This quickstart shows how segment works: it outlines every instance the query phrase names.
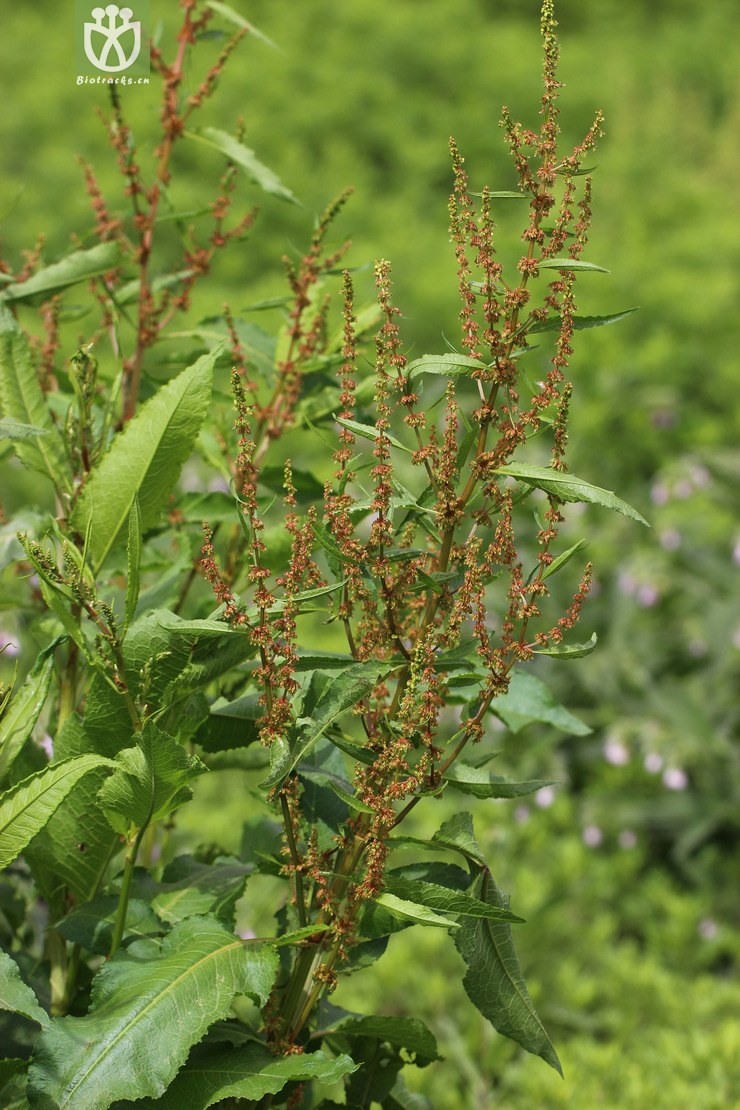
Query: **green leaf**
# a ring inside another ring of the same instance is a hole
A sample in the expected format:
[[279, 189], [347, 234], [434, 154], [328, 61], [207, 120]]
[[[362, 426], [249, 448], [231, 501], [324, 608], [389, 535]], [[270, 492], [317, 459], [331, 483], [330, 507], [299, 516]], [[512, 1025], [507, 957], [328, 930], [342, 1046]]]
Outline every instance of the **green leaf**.
[[252, 150], [224, 131], [211, 127], [205, 127], [196, 132], [185, 131], [184, 136], [198, 141], [220, 152], [230, 161], [244, 169], [250, 179], [271, 195], [294, 204], [301, 205], [296, 197], [280, 180], [275, 173], [261, 162]]
[[540, 269], [550, 269], [580, 271], [592, 271], [597, 272], [610, 273], [611, 271], [595, 264], [578, 259], [560, 258], [547, 258], [538, 262]]
[[227, 751], [248, 746], [259, 739], [259, 721], [264, 712], [264, 707], [259, 704], [259, 694], [255, 693], [242, 696], [229, 703], [220, 698], [211, 705], [209, 716], [199, 727], [195, 739], [207, 752]]
[[49, 692], [53, 670], [53, 655], [60, 641], [56, 640], [40, 653], [24, 682], [16, 691], [0, 721], [0, 783], [4, 780], [13, 762], [32, 732]]
[[138, 495], [135, 494], [130, 509], [128, 525], [127, 556], [127, 585], [124, 609], [124, 630], [132, 623], [138, 602], [140, 587], [140, 570], [142, 550], [142, 538], [143, 530]]
[[231, 859], [219, 860], [207, 864], [198, 861], [189, 856], [179, 856], [168, 865], [154, 895], [150, 899], [151, 907], [164, 922], [173, 923], [198, 915], [211, 914], [222, 920], [231, 922], [234, 906], [243, 891], [247, 879], [254, 869], [252, 865]]
[[486, 867], [486, 863], [480, 851], [475, 837], [471, 813], [460, 811], [442, 825], [438, 831], [433, 834], [430, 842], [430, 846], [438, 845], [459, 852], [470, 863]]
[[310, 751], [319, 739], [334, 722], [345, 713], [358, 705], [393, 668], [389, 663], [366, 662], [354, 664], [338, 674], [326, 688], [316, 704], [311, 719], [299, 719], [297, 733], [291, 745], [282, 750], [273, 749], [277, 757], [271, 764], [270, 775], [260, 785], [265, 789], [272, 789], [279, 785], [285, 778]]
[[67, 459], [62, 440], [55, 426], [39, 383], [34, 359], [27, 339], [16, 323], [11, 313], [0, 299], [0, 402], [4, 416], [19, 424], [43, 430], [45, 434], [14, 440], [14, 451], [25, 465], [46, 475], [58, 489], [69, 491], [70, 487], [67, 472]]
[[463, 375], [470, 378], [474, 369], [483, 370], [487, 368], [485, 363], [473, 357], [459, 354], [449, 353], [440, 355], [425, 355], [413, 361], [408, 368], [408, 377], [410, 381], [416, 376], [424, 374], [438, 375], [448, 377], [455, 377]]
[[[472, 1002], [499, 1033], [514, 1040], [529, 1052], [541, 1057], [562, 1075], [561, 1066], [553, 1046], [532, 1004], [513, 944], [510, 924], [484, 919], [465, 918], [455, 936], [455, 943], [468, 968], [462, 983]], [[489, 871], [481, 868], [471, 888], [481, 901], [500, 911], [508, 910], [509, 900], [497, 887]]]
[[404, 1082], [402, 1077], [398, 1076], [394, 1085], [388, 1096], [384, 1100], [382, 1104], [383, 1110], [435, 1110], [433, 1104], [423, 1095], [409, 1091]]
[[29, 1099], [38, 1110], [98, 1110], [118, 1099], [160, 1098], [186, 1060], [190, 1048], [200, 1040], [210, 1025], [228, 1015], [235, 995], [247, 994], [265, 1005], [277, 973], [278, 963], [276, 949], [266, 945], [246, 945], [211, 917], [191, 917], [175, 926], [154, 955], [149, 941], [140, 953], [138, 942], [103, 965], [92, 983], [92, 1005], [87, 1016], [57, 1018], [39, 1038], [29, 1076]]
[[538, 780], [515, 782], [503, 776], [495, 775], [483, 769], [456, 762], [443, 774], [443, 779], [456, 789], [466, 794], [481, 798], [492, 798], [503, 799], [519, 797], [535, 792], [544, 786], [551, 785], [550, 781]]
[[15, 859], [46, 824], [77, 782], [91, 771], [110, 762], [103, 757], [92, 755], [84, 755], [48, 766], [43, 770], [25, 779], [0, 796], [0, 871]]
[[384, 893], [374, 898], [373, 902], [388, 910], [393, 917], [405, 921], [409, 921], [423, 926], [440, 927], [448, 929], [454, 929], [459, 927], [459, 923], [449, 918], [438, 915], [423, 905], [401, 898], [391, 893]]
[[40, 1005], [32, 989], [22, 980], [18, 966], [9, 954], [0, 949], [0, 1010], [20, 1014], [44, 1027], [48, 1025], [50, 1020], [47, 1014]]
[[[119, 897], [107, 896], [84, 903], [65, 916], [55, 927], [64, 938], [74, 944], [79, 944], [89, 952], [107, 956], [110, 951], [114, 928], [119, 909]], [[147, 902], [137, 898], [131, 898], [128, 903], [124, 937], [128, 941], [160, 935], [165, 929]]]
[[23, 439], [32, 438], [48, 434], [48, 429], [34, 425], [26, 424], [20, 422], [11, 417], [0, 418], [0, 439]]
[[116, 241], [108, 241], [87, 249], [77, 250], [58, 262], [45, 267], [39, 270], [24, 282], [7, 285], [0, 295], [2, 301], [15, 301], [26, 300], [41, 294], [47, 296], [106, 272], [120, 263], [120, 247]]
[[369, 1016], [345, 1011], [324, 1001], [319, 1011], [319, 1027], [311, 1036], [315, 1038], [331, 1036], [337, 1033], [351, 1037], [363, 1037], [387, 1042], [397, 1048], [402, 1048], [415, 1055], [414, 1064], [422, 1067], [440, 1059], [436, 1039], [425, 1023], [418, 1018], [378, 1015]]
[[579, 478], [566, 472], [558, 471], [550, 467], [542, 467], [524, 463], [513, 463], [506, 466], [497, 468], [496, 473], [510, 476], [552, 495], [564, 502], [581, 502], [598, 504], [618, 512], [649, 527], [648, 523], [636, 510], [616, 496], [613, 492], [590, 484]]
[[463, 892], [421, 879], [408, 879], [389, 874], [385, 881], [385, 893], [441, 913], [449, 913], [461, 917], [483, 917], [495, 920], [502, 920], [521, 923], [523, 919], [513, 914], [507, 909], [494, 906]]
[[[373, 441], [379, 440], [381, 433], [375, 426], [361, 423], [349, 419], [339, 418], [335, 416], [334, 419], [337, 424], [346, 429], [363, 438]], [[397, 448], [407, 453], [412, 453], [411, 450], [395, 437], [386, 431], [382, 433], [384, 439]]]
[[230, 22], [238, 27], [248, 30], [251, 36], [259, 40], [275, 49], [279, 49], [276, 44], [241, 15], [228, 5], [217, 0], [205, 0], [205, 6], [217, 13]]
[[491, 707], [496, 716], [500, 717], [513, 733], [517, 733], [526, 725], [533, 722], [539, 722], [549, 724], [567, 733], [578, 736], [588, 735], [592, 730], [564, 707], [557, 702], [546, 685], [533, 675], [517, 670], [512, 675], [508, 692], [496, 698]]
[[115, 830], [125, 834], [131, 821], [139, 829], [165, 816], [192, 796], [187, 784], [208, 769], [197, 757], [189, 755], [173, 738], [148, 721], [145, 725], [136, 746], [122, 750], [116, 758], [114, 771], [100, 789], [98, 797]]
[[204, 1110], [227, 1099], [244, 1099], [254, 1103], [266, 1096], [280, 1092], [286, 1084], [315, 1081], [328, 1084], [336, 1083], [359, 1067], [345, 1054], [332, 1059], [321, 1051], [276, 1057], [263, 1045], [253, 1041], [237, 1047], [226, 1047], [217, 1044], [203, 1045], [194, 1050], [187, 1063], [161, 1099], [155, 1102], [140, 1103], [141, 1110], [182, 1110], [195, 1107]]
[[215, 349], [164, 386], [144, 404], [113, 441], [108, 451], [90, 473], [71, 518], [72, 526], [85, 535], [91, 523], [89, 553], [97, 571], [125, 530], [134, 500], [138, 496], [142, 530], [155, 525], [184, 464], [190, 453], [209, 408], [213, 365], [219, 351]]
[[572, 659], [584, 657], [588, 655], [595, 649], [597, 642], [597, 634], [594, 632], [588, 642], [577, 644], [559, 643], [546, 648], [534, 648], [535, 653], [563, 659]]
[[[593, 316], [572, 316], [573, 330], [583, 330], [596, 327], [607, 326], [619, 322], [640, 309], [636, 307], [612, 314]], [[559, 316], [552, 316], [527, 328], [527, 336], [542, 332], [559, 330], [563, 319]]]
[[564, 567], [578, 551], [588, 546], [588, 541], [583, 538], [560, 555], [553, 559], [552, 563], [547, 566], [541, 575], [541, 579], [544, 580]]

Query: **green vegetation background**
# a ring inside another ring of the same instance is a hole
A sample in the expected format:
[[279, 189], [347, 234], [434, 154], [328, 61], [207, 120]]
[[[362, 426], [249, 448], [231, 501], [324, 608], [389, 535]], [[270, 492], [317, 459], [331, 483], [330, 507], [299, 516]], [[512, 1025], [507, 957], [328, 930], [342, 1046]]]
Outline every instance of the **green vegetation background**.
[[[577, 138], [600, 106], [607, 116], [595, 179], [595, 222], [589, 258], [613, 271], [579, 281], [579, 309], [588, 314], [642, 306], [623, 325], [577, 335], [571, 467], [590, 481], [614, 489], [651, 519], [651, 535], [590, 508], [572, 527], [591, 536], [599, 587], [584, 616], [583, 639], [598, 630], [599, 650], [584, 662], [547, 669], [544, 676], [595, 731], [585, 740], [529, 731], [506, 740], [503, 759], [528, 777], [555, 777], [561, 785], [528, 807], [494, 806], [479, 824], [496, 876], [527, 923], [518, 942], [529, 981], [564, 1062], [565, 1082], [497, 1036], [465, 1005], [457, 959], [434, 930], [402, 933], [379, 970], [363, 972], [340, 992], [345, 1004], [402, 1011], [418, 999], [449, 1062], [415, 1078], [442, 1110], [540, 1107], [713, 1110], [740, 1104], [738, 809], [740, 798], [740, 589], [738, 322], [740, 243], [740, 43], [733, 0], [698, 4], [684, 0], [563, 0], [558, 6], [562, 37], [563, 125], [567, 141]], [[355, 266], [382, 256], [391, 258], [408, 347], [416, 356], [456, 341], [455, 278], [447, 237], [448, 137], [455, 135], [476, 187], [511, 188], [514, 183], [497, 124], [501, 103], [532, 124], [540, 91], [537, 0], [314, 0], [293, 3], [235, 0], [234, 6], [282, 47], [278, 52], [255, 40], [243, 43], [205, 120], [230, 131], [243, 115], [247, 142], [301, 199], [305, 208], [291, 209], [253, 194], [263, 213], [250, 242], [221, 259], [199, 316], [229, 301], [236, 311], [283, 290], [278, 257], [305, 243], [314, 213], [348, 184], [356, 191], [336, 234], [352, 234]], [[21, 5], [4, 2], [0, 46], [3, 248], [13, 265], [44, 231], [47, 262], [65, 250], [71, 230], [85, 235], [91, 222], [74, 154], [90, 158], [104, 183], [115, 181], [95, 107], [107, 107], [104, 88], [75, 85], [73, 4], [43, 0]], [[228, 807], [223, 782], [204, 784], [190, 834], [237, 846], [239, 794]], [[183, 146], [178, 200], [195, 209], [214, 168], [207, 152]], [[140, 138], [153, 133], [157, 109], [152, 88], [130, 90], [125, 99]], [[151, 0], [153, 21], [171, 29], [177, 6]], [[8, 481], [2, 500], [10, 511], [21, 509], [27, 490]], [[442, 803], [424, 819], [438, 824], [447, 813]], [[213, 59], [220, 43], [208, 42], [202, 52]], [[370, 275], [357, 277], [369, 299]]]

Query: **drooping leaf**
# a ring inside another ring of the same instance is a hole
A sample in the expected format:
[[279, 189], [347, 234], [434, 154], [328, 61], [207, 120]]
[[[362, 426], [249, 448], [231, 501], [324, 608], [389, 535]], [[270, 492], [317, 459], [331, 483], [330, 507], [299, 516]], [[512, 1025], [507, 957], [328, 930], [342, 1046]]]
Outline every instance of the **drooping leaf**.
[[125, 531], [135, 497], [138, 497], [142, 529], [146, 530], [156, 523], [184, 463], [191, 451], [209, 407], [213, 365], [219, 350], [215, 349], [164, 386], [143, 405], [113, 441], [109, 449], [91, 472], [72, 515], [71, 524], [83, 535], [90, 529], [89, 556], [97, 570]]
[[30, 776], [0, 795], [0, 870], [8, 866], [24, 849], [46, 824], [78, 781], [92, 771], [109, 763], [105, 758], [94, 755], [84, 755], [51, 765], [39, 772]]
[[[596, 327], [607, 326], [619, 322], [640, 309], [636, 307], [613, 314], [590, 316], [572, 316], [573, 330], [583, 330]], [[527, 328], [527, 335], [560, 329], [561, 323], [561, 316], [554, 316], [533, 325]]]
[[434, 1106], [430, 1100], [421, 1094], [409, 1091], [404, 1082], [403, 1078], [399, 1075], [389, 1094], [383, 1101], [382, 1106], [383, 1110], [435, 1110]]
[[570, 659], [581, 658], [591, 654], [595, 648], [597, 643], [597, 634], [594, 632], [588, 642], [577, 644], [564, 643], [554, 644], [545, 648], [534, 648], [535, 653], [563, 659]]
[[588, 271], [610, 273], [611, 271], [600, 266], [580, 259], [560, 258], [548, 258], [538, 262], [540, 269], [550, 269], [580, 271]]
[[140, 569], [142, 550], [142, 535], [143, 531], [138, 496], [135, 493], [129, 514], [127, 548], [127, 585], [124, 609], [124, 628], [128, 628], [134, 618], [139, 596], [140, 584]]
[[264, 1046], [254, 1041], [236, 1047], [213, 1044], [200, 1046], [193, 1051], [187, 1063], [161, 1099], [155, 1102], [146, 1101], [138, 1104], [144, 1110], [181, 1110], [198, 1107], [204, 1110], [227, 1099], [243, 1099], [255, 1102], [266, 1096], [280, 1092], [287, 1083], [316, 1081], [329, 1084], [335, 1083], [358, 1068], [347, 1054], [332, 1058], [321, 1052], [276, 1057]]
[[649, 527], [648, 523], [639, 512], [618, 497], [611, 491], [592, 485], [569, 473], [558, 471], [550, 467], [542, 467], [524, 463], [513, 463], [506, 466], [497, 468], [496, 473], [510, 476], [552, 495], [564, 502], [585, 502], [604, 506], [631, 518]]
[[0, 1009], [22, 1015], [45, 1027], [49, 1024], [49, 1017], [39, 1004], [33, 990], [22, 980], [18, 966], [9, 954], [0, 949]]
[[136, 746], [122, 750], [116, 758], [114, 771], [101, 788], [98, 797], [115, 830], [125, 833], [132, 822], [139, 829], [162, 818], [189, 798], [191, 794], [188, 784], [208, 768], [196, 757], [191, 755], [170, 736], [148, 721], [144, 726]]
[[58, 262], [42, 268], [35, 273], [24, 282], [10, 284], [3, 289], [0, 295], [0, 300], [8, 302], [25, 300], [41, 295], [47, 296], [106, 272], [116, 266], [120, 260], [120, 247], [116, 241], [111, 240], [86, 249], [81, 249], [73, 252]]
[[345, 713], [358, 705], [393, 668], [389, 663], [366, 662], [354, 664], [338, 674], [326, 688], [314, 708], [311, 718], [299, 719], [294, 741], [282, 750], [271, 749], [276, 753], [276, 760], [271, 762], [270, 774], [262, 784], [263, 788], [272, 789], [281, 783], [287, 775], [309, 752], [326, 730]]
[[46, 475], [57, 489], [69, 490], [68, 464], [62, 440], [53, 422], [39, 383], [36, 367], [28, 341], [8, 309], [0, 299], [0, 403], [3, 415], [20, 424], [40, 429], [46, 434], [14, 440], [14, 451], [25, 465]]
[[515, 733], [520, 731], [527, 723], [538, 722], [549, 724], [564, 732], [578, 736], [588, 735], [592, 730], [564, 707], [558, 703], [546, 685], [532, 674], [517, 670], [512, 675], [508, 691], [494, 700], [491, 707], [493, 712]]
[[139, 942], [119, 952], [100, 969], [93, 983], [91, 1008], [87, 1016], [56, 1018], [38, 1041], [29, 1076], [29, 1098], [32, 1106], [45, 1110], [102, 1110], [118, 1099], [160, 1098], [185, 1061], [189, 1051], [213, 1023], [227, 1016], [236, 994], [248, 994], [264, 1006], [276, 977], [278, 962], [274, 947], [243, 943], [212, 917], [192, 917], [176, 925], [156, 950], [150, 940], [139, 953]]
[[220, 152], [230, 161], [244, 169], [248, 177], [267, 193], [276, 197], [300, 206], [299, 201], [290, 189], [283, 184], [274, 172], [260, 161], [251, 149], [223, 130], [211, 127], [205, 127], [196, 132], [184, 131], [185, 136], [198, 141]]
[[[470, 999], [499, 1033], [514, 1040], [529, 1052], [539, 1056], [562, 1075], [562, 1070], [556, 1052], [537, 1014], [531, 1001], [513, 944], [511, 926], [505, 922], [486, 919], [465, 918], [454, 936], [456, 945], [468, 968], [462, 983]], [[488, 869], [480, 869], [470, 889], [482, 900], [500, 910], [508, 910], [509, 899], [498, 889]]]
[[465, 355], [450, 353], [439, 355], [425, 355], [413, 361], [408, 367], [408, 376], [410, 381], [422, 374], [437, 375], [447, 377], [454, 377], [463, 376], [471, 378], [473, 370], [486, 370], [486, 364], [478, 359]]
[[456, 917], [481, 917], [493, 920], [503, 920], [522, 923], [522, 919], [506, 909], [492, 905], [469, 894], [421, 879], [410, 879], [389, 875], [385, 881], [385, 891], [389, 895], [424, 906], [436, 912], [452, 914]]
[[512, 781], [504, 776], [495, 775], [483, 769], [456, 762], [444, 774], [443, 778], [452, 786], [463, 793], [480, 798], [514, 798], [533, 793], [551, 783], [541, 780], [534, 780], [518, 782]]
[[46, 699], [50, 687], [53, 669], [53, 654], [59, 644], [56, 640], [40, 653], [24, 682], [15, 692], [0, 722], [0, 783], [4, 780], [14, 760], [31, 734]]

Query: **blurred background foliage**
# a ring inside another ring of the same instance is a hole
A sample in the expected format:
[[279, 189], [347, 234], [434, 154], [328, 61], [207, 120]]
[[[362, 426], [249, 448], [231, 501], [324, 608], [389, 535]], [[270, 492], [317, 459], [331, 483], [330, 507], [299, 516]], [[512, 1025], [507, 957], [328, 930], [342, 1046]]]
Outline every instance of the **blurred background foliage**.
[[[620, 325], [576, 335], [570, 468], [636, 505], [654, 525], [651, 534], [593, 507], [569, 513], [574, 540], [589, 534], [598, 581], [581, 630], [599, 634], [599, 648], [589, 659], [541, 668], [542, 676], [594, 730], [585, 739], [529, 730], [502, 738], [505, 762], [524, 776], [557, 779], [528, 806], [490, 805], [476, 820], [496, 876], [528, 923], [518, 938], [523, 965], [565, 1065], [565, 1083], [494, 1034], [463, 1002], [457, 956], [421, 929], [400, 934], [379, 977], [365, 971], [340, 990], [342, 1003], [399, 1012], [418, 997], [449, 1061], [445, 1068], [418, 1072], [415, 1083], [442, 1108], [562, 1106], [712, 1110], [740, 1103], [739, 961], [740, 703], [740, 395], [738, 391], [740, 49], [732, 0], [700, 5], [683, 0], [560, 0], [564, 142], [576, 141], [600, 106], [607, 117], [595, 177], [594, 232], [588, 257], [612, 272], [583, 276], [576, 294], [582, 314], [641, 308]], [[351, 259], [364, 300], [372, 297], [370, 261], [391, 258], [407, 349], [415, 357], [458, 341], [454, 264], [447, 237], [448, 139], [455, 135], [476, 188], [512, 189], [515, 179], [497, 128], [501, 103], [532, 126], [539, 96], [538, 0], [305, 0], [300, 5], [236, 0], [233, 5], [280, 46], [246, 40], [200, 122], [232, 131], [243, 116], [246, 141], [300, 198], [303, 208], [282, 205], [243, 182], [244, 203], [260, 203], [262, 214], [249, 241], [222, 257], [192, 310], [193, 321], [229, 302], [237, 313], [284, 290], [279, 259], [305, 245], [315, 213], [348, 184], [356, 191], [335, 232], [353, 237]], [[72, 6], [40, 1], [5, 7], [0, 57], [5, 104], [0, 120], [4, 167], [0, 196], [2, 252], [15, 269], [43, 231], [47, 263], [66, 251], [71, 233], [88, 236], [91, 223], [75, 153], [90, 159], [110, 197], [121, 195], [95, 108], [108, 108], [103, 87], [75, 85]], [[243, 795], [233, 771], [200, 784], [199, 806], [183, 811], [178, 836], [237, 847]], [[199, 144], [181, 145], [175, 199], [182, 208], [198, 208], [220, 168]], [[124, 105], [145, 151], [157, 110], [153, 86], [127, 90]], [[36, 493], [3, 461], [3, 501], [8, 518], [21, 514]], [[153, 24], [165, 40], [177, 17], [176, 5], [151, 0]], [[15, 629], [12, 613], [2, 614], [3, 670], [12, 669]], [[193, 80], [214, 60], [221, 43], [216, 36], [201, 45]], [[444, 800], [419, 820], [439, 824], [453, 804]], [[0, 531], [4, 566], [16, 521]], [[511, 258], [517, 240], [507, 235], [504, 209], [502, 254]], [[261, 908], [246, 902], [245, 923], [257, 923]], [[257, 318], [270, 331], [281, 322], [267, 311]]]

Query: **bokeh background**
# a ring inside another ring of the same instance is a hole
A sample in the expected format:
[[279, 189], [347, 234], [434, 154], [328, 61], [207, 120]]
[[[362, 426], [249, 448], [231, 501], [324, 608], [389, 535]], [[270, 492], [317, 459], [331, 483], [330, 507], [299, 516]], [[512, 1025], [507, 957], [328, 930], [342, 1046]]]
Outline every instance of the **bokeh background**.
[[[581, 630], [599, 633], [598, 651], [583, 661], [544, 668], [543, 677], [593, 730], [586, 738], [530, 729], [502, 740], [507, 771], [558, 781], [524, 805], [488, 803], [475, 817], [495, 875], [527, 923], [519, 934], [519, 952], [533, 994], [564, 1063], [565, 1081], [494, 1033], [464, 999], [459, 958], [434, 930], [410, 930], [395, 938], [385, 962], [340, 987], [338, 1003], [404, 1013], [410, 1001], [436, 1031], [447, 1064], [413, 1074], [410, 1084], [432, 1095], [440, 1110], [538, 1107], [720, 1110], [740, 1103], [740, 854], [740, 442], [740, 203], [740, 43], [733, 0], [697, 4], [688, 0], [559, 0], [565, 142], [577, 140], [599, 106], [606, 114], [605, 135], [596, 157], [594, 231], [587, 257], [612, 271], [578, 282], [579, 310], [588, 314], [641, 307], [620, 325], [577, 334], [570, 461], [573, 472], [615, 491], [650, 518], [652, 532], [595, 508], [571, 515], [574, 540], [587, 534], [598, 580]], [[360, 292], [371, 298], [371, 260], [390, 257], [409, 353], [437, 352], [457, 336], [454, 266], [447, 235], [448, 139], [455, 135], [475, 188], [511, 189], [515, 183], [498, 127], [501, 103], [534, 125], [540, 89], [537, 0], [303, 0], [298, 4], [235, 0], [233, 5], [280, 47], [249, 39], [241, 45], [202, 121], [232, 131], [243, 116], [246, 141], [300, 198], [302, 208], [281, 205], [243, 181], [241, 196], [263, 210], [251, 239], [221, 260], [193, 319], [230, 302], [236, 312], [284, 291], [279, 258], [305, 245], [317, 212], [348, 184], [356, 190], [335, 232], [350, 236]], [[43, 0], [21, 5], [2, 0], [0, 228], [3, 253], [14, 268], [43, 232], [45, 260], [52, 261], [91, 226], [76, 153], [91, 160], [105, 186], [118, 187], [96, 109], [107, 107], [104, 88], [75, 85], [73, 3]], [[183, 814], [179, 835], [238, 847], [240, 790], [232, 773], [201, 787], [200, 808]], [[178, 154], [178, 203], [197, 208], [215, 168], [208, 151], [190, 143]], [[145, 149], [158, 112], [153, 85], [128, 91], [125, 106]], [[3, 501], [9, 517], [21, 511], [29, 491], [3, 466]], [[178, 14], [174, 3], [151, 0], [152, 23], [165, 42]], [[433, 829], [449, 814], [442, 801], [419, 819]], [[1, 635], [15, 644], [14, 615], [0, 612]], [[217, 38], [202, 45], [200, 58], [216, 59]]]

